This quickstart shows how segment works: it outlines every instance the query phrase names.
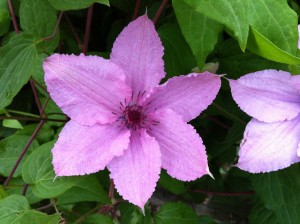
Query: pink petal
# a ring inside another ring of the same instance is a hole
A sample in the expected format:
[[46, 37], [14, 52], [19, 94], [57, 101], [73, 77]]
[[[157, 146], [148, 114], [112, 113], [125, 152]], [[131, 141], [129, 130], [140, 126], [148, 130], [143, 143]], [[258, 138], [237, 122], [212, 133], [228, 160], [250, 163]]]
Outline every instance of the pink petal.
[[198, 116], [201, 112], [209, 106], [215, 98], [219, 90], [221, 85], [220, 76], [218, 76], [208, 72], [203, 72], [205, 73], [199, 74], [193, 73], [187, 76], [182, 76], [176, 77], [169, 79], [167, 83], [163, 85], [157, 87], [153, 89], [153, 92], [144, 104], [146, 105], [149, 104], [149, 109], [152, 110], [156, 108], [160, 109], [167, 108], [171, 109], [182, 116], [184, 121], [189, 121], [194, 118]]
[[82, 53], [80, 56], [70, 55], [64, 55], [54, 54], [46, 59], [44, 63], [45, 79], [49, 93], [53, 99], [64, 112], [77, 122], [84, 125], [92, 125], [96, 123], [108, 123], [113, 121], [117, 118], [112, 112], [117, 111], [120, 102], [123, 102], [125, 98], [131, 97], [131, 90], [124, 84], [125, 76], [122, 70], [108, 60], [95, 56], [84, 56]]
[[238, 164], [236, 166], [244, 170], [254, 173], [274, 171], [285, 168], [292, 164], [300, 161], [300, 159], [297, 155], [297, 150], [299, 149], [300, 135], [300, 116], [288, 121], [269, 123], [261, 122], [253, 118], [247, 125], [244, 135], [244, 138], [240, 147]]
[[180, 180], [187, 181], [194, 180], [206, 174], [210, 174], [209, 172], [207, 158], [205, 148], [200, 137], [192, 126], [183, 121], [181, 117], [171, 110], [165, 110], [157, 112], [157, 117], [160, 123], [158, 125], [151, 127], [149, 134], [156, 139], [160, 147], [162, 155], [162, 166], [171, 176]]
[[124, 150], [128, 148], [130, 133], [126, 128], [122, 130], [113, 124], [101, 125], [97, 124], [93, 126], [83, 126], [73, 121], [69, 121], [60, 133], [59, 138], [52, 150], [53, 156], [53, 164], [56, 176], [63, 176], [82, 175], [94, 173], [105, 168], [105, 167], [113, 158], [113, 157], [122, 155]]
[[145, 204], [151, 196], [155, 190], [156, 182], [158, 181], [161, 167], [161, 156], [158, 145], [154, 138], [150, 136], [143, 130], [139, 132], [133, 132], [130, 139], [130, 143], [129, 148], [125, 151], [123, 155], [114, 159], [108, 166], [111, 173], [111, 177], [114, 181], [117, 191], [118, 189], [119, 194], [123, 196], [123, 198], [136, 205], [143, 209]]
[[289, 73], [282, 71], [268, 70], [261, 71], [249, 74], [242, 77], [237, 80], [229, 80], [232, 94], [234, 99], [242, 110], [243, 110], [251, 116], [261, 121], [270, 122], [290, 120], [296, 117], [300, 111], [300, 93], [294, 85], [293, 83], [295, 80]]
[[164, 68], [164, 63], [162, 58], [163, 54], [163, 47], [160, 39], [151, 20], [148, 19], [147, 15], [144, 15], [131, 22], [121, 33], [116, 40], [113, 46], [111, 56], [111, 60], [118, 65], [125, 71], [126, 77], [126, 82], [133, 90], [136, 95], [140, 91], [149, 90], [153, 87], [156, 86], [165, 75]]

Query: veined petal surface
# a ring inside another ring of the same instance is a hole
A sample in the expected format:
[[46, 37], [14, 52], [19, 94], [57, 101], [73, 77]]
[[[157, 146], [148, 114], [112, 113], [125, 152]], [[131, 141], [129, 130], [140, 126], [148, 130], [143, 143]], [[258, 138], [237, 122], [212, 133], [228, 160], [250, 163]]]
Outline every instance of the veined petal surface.
[[158, 181], [161, 168], [161, 156], [158, 144], [153, 137], [150, 137], [145, 130], [142, 130], [132, 133], [129, 146], [122, 156], [114, 158], [108, 166], [108, 168], [111, 173], [111, 177], [114, 181], [117, 190], [123, 198], [143, 209], [145, 204], [154, 192], [157, 180]]
[[131, 90], [124, 84], [125, 76], [122, 70], [117, 66], [108, 60], [95, 56], [85, 56], [82, 54], [78, 56], [72, 55], [64, 55], [54, 54], [46, 59], [43, 66], [45, 73], [45, 79], [48, 90], [52, 98], [62, 110], [65, 113], [72, 119], [81, 124], [86, 125], [92, 125], [96, 123], [104, 124], [113, 122], [117, 117], [112, 113], [118, 110], [119, 103], [124, 101], [125, 98], [130, 98], [131, 94]]
[[297, 117], [289, 121], [277, 122], [269, 123], [261, 122], [253, 118], [248, 124], [245, 131], [243, 140], [240, 147], [238, 164], [236, 166], [243, 170], [254, 173], [274, 171], [285, 168], [292, 164], [300, 161], [300, 157], [297, 156], [297, 150], [299, 149], [300, 135], [300, 116]]
[[270, 122], [290, 120], [296, 117], [300, 111], [300, 91], [295, 87], [294, 82], [297, 81], [290, 73], [282, 71], [272, 70], [264, 70], [243, 76], [237, 80], [229, 80], [232, 94], [234, 99], [241, 109], [251, 116], [261, 121]]
[[173, 177], [183, 181], [192, 181], [206, 174], [209, 174], [208, 163], [205, 148], [200, 137], [192, 126], [183, 121], [181, 116], [180, 116], [171, 110], [163, 110], [157, 112], [157, 119], [160, 123], [158, 125], [151, 127], [149, 134], [157, 139], [162, 155], [162, 167]]
[[106, 124], [104, 125], [96, 124], [92, 126], [83, 126], [71, 120], [64, 127], [59, 136], [58, 140], [52, 149], [53, 157], [53, 164], [56, 176], [62, 176], [83, 175], [97, 172], [105, 168], [106, 165], [116, 156], [122, 155], [124, 150], [128, 149], [130, 134], [129, 130], [125, 129], [121, 130], [116, 124]]
[[152, 21], [145, 15], [138, 18], [132, 22], [126, 27], [124, 29], [117, 38], [113, 46], [111, 56], [111, 60], [118, 65], [125, 71], [126, 77], [126, 83], [133, 89], [135, 96], [140, 91], [149, 90], [156, 86], [165, 75], [163, 58], [163, 47], [160, 39]]
[[183, 76], [175, 77], [170, 79], [163, 85], [155, 87], [149, 98], [145, 100], [145, 105], [149, 104], [150, 110], [159, 109], [169, 108], [177, 113], [182, 116], [183, 120], [187, 122], [196, 117], [213, 102], [220, 88], [221, 84], [220, 76], [207, 72], [203, 72], [205, 73], [199, 74], [193, 73], [187, 76]]

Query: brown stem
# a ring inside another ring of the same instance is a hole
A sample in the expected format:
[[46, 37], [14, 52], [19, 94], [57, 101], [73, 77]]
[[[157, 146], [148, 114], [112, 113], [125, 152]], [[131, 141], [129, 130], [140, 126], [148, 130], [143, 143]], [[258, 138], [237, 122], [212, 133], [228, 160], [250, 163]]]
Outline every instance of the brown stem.
[[69, 18], [67, 14], [64, 14], [64, 18], [65, 18], [70, 29], [72, 33], [73, 34], [76, 41], [78, 45], [81, 50], [83, 49], [83, 45], [79, 37], [79, 36], [75, 30], [75, 29]]
[[17, 22], [14, 11], [11, 0], [8, 0], [8, 4], [11, 15], [11, 17], [14, 29], [17, 34], [20, 32]]
[[39, 100], [37, 89], [36, 89], [34, 81], [31, 79], [30, 80], [30, 84], [32, 89], [36, 104], [37, 104], [39, 111], [40, 112], [42, 108], [42, 105], [40, 99]]
[[210, 195], [227, 196], [239, 196], [252, 195], [256, 193], [253, 191], [237, 192], [216, 192], [208, 191], [199, 189], [195, 189], [191, 191], [194, 192]]
[[82, 48], [82, 53], [86, 54], [88, 50], [89, 39], [90, 37], [91, 24], [93, 13], [93, 5], [91, 5], [88, 9], [86, 23], [84, 39], [83, 50]]
[[64, 12], [60, 12], [58, 19], [53, 32], [50, 36], [43, 38], [44, 41], [53, 39], [56, 35], [58, 31], [59, 26], [63, 13]]
[[169, 0], [163, 0], [163, 1], [155, 16], [153, 20], [153, 23], [156, 24], [164, 9], [168, 1]]
[[25, 196], [29, 185], [27, 184], [26, 184], [23, 186], [22, 195]]
[[35, 210], [40, 211], [50, 208], [54, 205], [54, 202], [53, 202], [49, 204], [35, 209]]
[[132, 19], [133, 20], [134, 20], [138, 17], [139, 11], [141, 4], [141, 0], [136, 0], [136, 2], [134, 12]]
[[14, 174], [20, 163], [24, 157], [29, 148], [36, 136], [43, 126], [45, 122], [45, 120], [41, 120], [37, 127], [36, 128], [34, 132], [25, 146], [22, 152], [19, 157], [15, 163], [13, 168], [8, 177], [4, 183], [4, 186], [8, 186], [9, 183], [13, 177]]
[[35, 84], [36, 85], [40, 87], [44, 92], [48, 94], [47, 89], [41, 84], [32, 78], [31, 79]]
[[114, 182], [111, 178], [110, 182], [109, 197], [111, 199], [115, 198], [114, 197]]
[[40, 115], [42, 118], [46, 118], [46, 115], [44, 111], [46, 106], [47, 106], [48, 103], [50, 99], [50, 97], [48, 96], [45, 101], [43, 106], [41, 107], [40, 111]]
[[39, 117], [32, 117], [12, 116], [8, 117], [4, 116], [0, 116], [0, 120], [4, 120], [6, 119], [11, 120], [15, 120], [32, 121], [43, 121], [47, 122], [45, 121], [61, 122], [67, 122], [71, 119], [68, 118], [64, 119], [45, 118]]

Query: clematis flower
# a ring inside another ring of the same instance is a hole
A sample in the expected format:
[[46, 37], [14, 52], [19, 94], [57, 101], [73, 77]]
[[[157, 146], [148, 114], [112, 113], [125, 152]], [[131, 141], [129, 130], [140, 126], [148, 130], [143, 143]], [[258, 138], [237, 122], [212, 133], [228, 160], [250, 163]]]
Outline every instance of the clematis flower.
[[236, 166], [244, 170], [254, 173], [274, 171], [285, 168], [295, 163], [300, 161], [300, 150], [299, 146], [300, 140], [300, 76], [293, 76], [289, 73], [284, 71], [270, 70], [265, 70], [245, 75], [237, 80], [229, 80], [233, 98], [242, 110], [254, 118], [246, 126], [244, 135], [239, 152], [239, 159]]
[[120, 195], [132, 203], [142, 208], [153, 193], [162, 167], [173, 177], [185, 181], [190, 181], [209, 173], [207, 158], [204, 145], [193, 127], [187, 123], [207, 107], [214, 99], [220, 87], [220, 77], [211, 73], [193, 74], [173, 78], [162, 85], [158, 85], [161, 79], [165, 76], [163, 59], [163, 47], [153, 24], [145, 15], [132, 22], [123, 30], [114, 43], [110, 61], [97, 56], [71, 55], [65, 55], [55, 54], [47, 58], [44, 63], [45, 79], [49, 93], [55, 102], [71, 119], [62, 130], [52, 151], [54, 169], [57, 176], [63, 176], [82, 175], [94, 173], [107, 167]]

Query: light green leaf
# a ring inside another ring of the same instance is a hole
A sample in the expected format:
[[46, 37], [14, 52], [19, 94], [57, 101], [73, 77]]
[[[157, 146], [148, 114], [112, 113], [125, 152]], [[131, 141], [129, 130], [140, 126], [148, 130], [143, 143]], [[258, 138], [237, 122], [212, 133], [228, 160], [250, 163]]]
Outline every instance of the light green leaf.
[[[249, 25], [262, 36], [269, 40], [272, 43], [280, 49], [293, 55], [295, 55], [297, 50], [298, 35], [298, 31], [297, 27], [298, 23], [298, 19], [297, 15], [294, 10], [289, 7], [287, 0], [258, 0], [252, 1], [250, 0], [248, 13]], [[270, 56], [272, 53], [270, 51]]]
[[[30, 138], [29, 136], [19, 135], [13, 135], [11, 136], [6, 138], [0, 141], [0, 174], [7, 177], [10, 173], [12, 170], [14, 165], [21, 153]], [[38, 147], [38, 142], [34, 140], [32, 144], [30, 146], [27, 153], [24, 157], [26, 158], [30, 152], [34, 149]], [[24, 159], [23, 159], [14, 174], [14, 177], [17, 177], [21, 175], [22, 165]]]
[[52, 198], [57, 196], [63, 193], [78, 183], [84, 177], [75, 176], [77, 177], [59, 177], [55, 178], [55, 175], [52, 164], [52, 158], [51, 149], [53, 148], [54, 142], [48, 142], [50, 143], [43, 144], [32, 153], [30, 155], [24, 162], [23, 167], [22, 176], [25, 182], [29, 184], [32, 188], [32, 192], [38, 197], [43, 198]]
[[[253, 1], [245, 0], [241, 1], [231, 0], [183, 0], [190, 8], [219, 23], [224, 25], [229, 34], [236, 38], [239, 43], [241, 49], [245, 51], [246, 46], [253, 52], [270, 60], [288, 64], [300, 64], [300, 59], [296, 57], [298, 36], [297, 21], [297, 15], [289, 6], [286, 0], [259, 0]], [[195, 17], [193, 23], [199, 23], [200, 19]]]
[[63, 204], [73, 203], [85, 201], [91, 201], [100, 202], [104, 204], [110, 204], [111, 202], [108, 196], [108, 192], [104, 191], [104, 190], [99, 181], [96, 177], [95, 175], [90, 175], [84, 177], [74, 186], [62, 194], [57, 198], [57, 203], [58, 205]]
[[34, 40], [32, 36], [27, 34], [19, 34], [19, 35], [12, 37], [8, 43], [0, 49], [0, 109], [2, 109], [11, 103], [14, 96], [19, 92], [23, 85], [27, 83], [36, 65], [37, 61], [37, 52], [35, 46]]
[[198, 217], [193, 209], [187, 205], [181, 202], [176, 202], [178, 203], [166, 203], [162, 205], [159, 211], [155, 214], [154, 218], [155, 224], [183, 224], [181, 223], [188, 224], [199, 224], [199, 217]]
[[1, 184], [0, 187], [0, 200], [1, 200], [7, 196], [7, 194], [3, 186]]
[[61, 218], [59, 214], [48, 215], [37, 211], [31, 210], [29, 205], [25, 197], [18, 195], [12, 195], [0, 200], [0, 216], [1, 224], [42, 224], [40, 223], [47, 224], [57, 224]]
[[217, 22], [226, 26], [233, 34], [238, 41], [242, 50], [244, 51], [246, 47], [248, 35], [248, 28], [249, 30], [248, 21], [249, 5], [248, 0], [239, 1], [233, 0], [184, 0], [185, 3], [195, 10], [213, 20]]
[[198, 12], [194, 9], [181, 0], [173, 0], [173, 5], [175, 13], [183, 34], [186, 40], [190, 46], [192, 51], [196, 58], [198, 66], [203, 69], [207, 55], [213, 51], [214, 47], [217, 42], [219, 34], [222, 30], [223, 26], [219, 23]]
[[3, 126], [8, 128], [19, 129], [23, 129], [23, 127], [19, 121], [18, 120], [10, 119], [4, 119], [3, 122]]
[[252, 183], [257, 194], [260, 198], [263, 203], [265, 208], [273, 212], [278, 223], [283, 224], [289, 224], [300, 223], [300, 212], [299, 214], [300, 206], [300, 190], [300, 180], [299, 176], [300, 168], [298, 163], [286, 169], [274, 172], [262, 174], [252, 175]]
[[9, 28], [10, 22], [10, 14], [8, 6], [8, 1], [6, 0], [0, 0], [0, 36], [1, 36], [7, 32]]
[[[55, 26], [57, 22], [56, 10], [49, 4], [47, 0], [22, 0], [20, 7], [20, 24], [23, 30], [36, 36], [37, 37], [44, 38], [50, 36], [54, 32]], [[56, 37], [50, 40], [39, 43], [38, 46], [39, 49], [44, 52], [51, 52], [57, 47], [59, 40], [59, 35], [56, 35]]]
[[165, 69], [169, 78], [178, 75], [190, 73], [192, 69], [196, 66], [196, 62], [193, 54], [189, 46], [182, 35], [179, 26], [176, 24], [165, 24], [158, 29], [159, 36], [160, 36], [164, 46], [165, 51], [164, 52]]
[[293, 55], [285, 51], [284, 51], [277, 46], [256, 30], [255, 29], [255, 28], [251, 26], [250, 28], [248, 44], [247, 47], [253, 52], [265, 58], [278, 62], [295, 65], [300, 64], [300, 58]]
[[60, 1], [54, 0], [48, 0], [48, 1], [52, 6], [58, 10], [63, 10], [61, 11], [70, 10], [74, 10], [86, 8], [90, 6], [94, 3], [98, 3], [103, 4], [109, 6], [109, 1], [107, 0], [64, 0]]

